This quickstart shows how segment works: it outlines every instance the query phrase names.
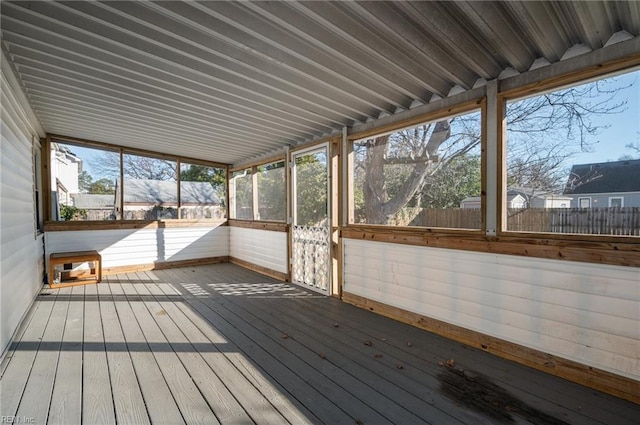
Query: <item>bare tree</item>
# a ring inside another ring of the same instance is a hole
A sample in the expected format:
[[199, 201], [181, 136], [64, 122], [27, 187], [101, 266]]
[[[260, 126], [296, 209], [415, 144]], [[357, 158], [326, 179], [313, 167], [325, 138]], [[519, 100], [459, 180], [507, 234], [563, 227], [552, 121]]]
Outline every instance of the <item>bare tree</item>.
[[626, 101], [616, 101], [615, 95], [622, 89], [607, 79], [509, 103], [507, 110], [507, 165], [508, 185], [531, 188], [543, 192], [550, 192], [560, 190], [564, 184], [563, 177], [569, 171], [565, 169], [567, 160], [581, 152], [592, 152], [595, 142], [592, 136], [597, 136], [608, 125], [599, 125], [594, 122], [594, 118], [623, 112], [626, 107]]
[[[434, 175], [453, 160], [476, 149], [480, 143], [480, 124], [478, 112], [473, 114], [452, 118], [381, 136], [363, 141], [357, 147], [357, 167], [361, 167], [364, 172], [362, 186], [364, 198], [364, 214], [367, 223], [378, 224], [388, 223], [399, 211], [411, 202], [418, 207], [421, 203], [423, 189], [427, 178]], [[409, 221], [414, 217], [408, 216], [404, 221]]]
[[[123, 173], [125, 177], [136, 179], [143, 179], [173, 181], [177, 181], [177, 163], [174, 161], [150, 157], [127, 154], [123, 154]], [[120, 172], [120, 156], [115, 153], [105, 151], [99, 158], [91, 162], [91, 167], [100, 173], [98, 174], [112, 176], [118, 179]]]
[[638, 140], [636, 142], [625, 145], [625, 148], [631, 150], [633, 153], [627, 156], [630, 158], [620, 158], [623, 159], [634, 159], [634, 157], [640, 158], [640, 132], [637, 132], [637, 136]]
[[[624, 111], [626, 102], [616, 102], [615, 95], [621, 89], [611, 85], [610, 79], [565, 89], [509, 103], [507, 111], [508, 152], [507, 156], [508, 184], [541, 192], [560, 190], [567, 159], [579, 152], [592, 150], [592, 136], [597, 135], [603, 127], [592, 120], [596, 115], [615, 114]], [[356, 145], [356, 184], [362, 185], [364, 221], [371, 224], [387, 224], [402, 209], [412, 202], [420, 207], [423, 191], [429, 191], [433, 187], [425, 187], [425, 183], [431, 181], [457, 157], [477, 152], [480, 141], [479, 119], [465, 115], [365, 140]]]
[[[450, 120], [444, 120], [433, 124], [421, 126], [400, 132], [371, 139], [366, 142], [365, 181], [363, 189], [365, 202], [365, 213], [368, 222], [377, 223], [385, 223], [410, 201], [422, 188], [425, 178], [444, 163], [436, 156], [442, 144], [451, 137]], [[387, 182], [385, 178], [385, 166], [392, 164], [407, 166], [412, 169], [392, 198], [387, 189]]]

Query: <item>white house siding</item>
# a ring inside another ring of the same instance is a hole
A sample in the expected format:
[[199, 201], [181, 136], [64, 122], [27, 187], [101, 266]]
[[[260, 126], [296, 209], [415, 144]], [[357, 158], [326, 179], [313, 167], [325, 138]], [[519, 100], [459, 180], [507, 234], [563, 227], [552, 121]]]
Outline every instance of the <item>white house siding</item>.
[[52, 176], [56, 177], [51, 179], [52, 190], [55, 191], [58, 189], [56, 179], [59, 180], [69, 194], [76, 194], [80, 192], [79, 187], [78, 176], [80, 171], [79, 166], [82, 160], [65, 153], [58, 153], [55, 149], [51, 149], [51, 164]]
[[[0, 185], [0, 353], [4, 352], [20, 322], [28, 310], [42, 283], [43, 263], [42, 238], [35, 233], [35, 209], [33, 179], [33, 142], [38, 136], [19, 99], [20, 93], [16, 92], [9, 81], [12, 76], [6, 74], [4, 66], [2, 71], [1, 104]], [[6, 59], [3, 54], [2, 61]]]
[[228, 226], [207, 227], [195, 226], [193, 227], [179, 227], [148, 229], [132, 229], [69, 231], [46, 232], [46, 253], [91, 250], [96, 250], [102, 255], [102, 268], [107, 268], [138, 265], [145, 265], [167, 261], [179, 261], [213, 257], [228, 256], [229, 248]]
[[640, 207], [640, 192], [610, 192], [612, 193], [582, 194], [572, 194], [572, 198], [571, 207], [576, 208], [580, 208], [579, 201], [580, 198], [589, 198], [591, 203], [591, 208], [604, 208], [609, 207], [609, 198], [623, 198], [623, 207]]
[[636, 268], [542, 259], [344, 239], [344, 291], [541, 351], [546, 352], [634, 379], [640, 379], [640, 269]]
[[287, 248], [287, 233], [257, 229], [253, 229], [238, 227], [230, 227], [230, 256], [272, 270], [283, 273], [287, 273], [287, 263], [288, 259]]

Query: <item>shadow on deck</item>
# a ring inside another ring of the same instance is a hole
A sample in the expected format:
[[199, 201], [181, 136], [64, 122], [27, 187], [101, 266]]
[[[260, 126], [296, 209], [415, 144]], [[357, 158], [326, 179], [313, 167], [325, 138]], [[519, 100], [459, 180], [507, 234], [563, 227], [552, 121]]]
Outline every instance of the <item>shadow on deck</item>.
[[101, 424], [106, 423], [313, 424], [490, 424], [494, 423], [567, 424], [635, 424], [640, 414], [639, 406], [493, 356], [290, 284], [278, 282], [229, 263], [204, 266], [107, 276], [101, 284], [42, 291], [2, 364], [0, 415], [25, 423]]

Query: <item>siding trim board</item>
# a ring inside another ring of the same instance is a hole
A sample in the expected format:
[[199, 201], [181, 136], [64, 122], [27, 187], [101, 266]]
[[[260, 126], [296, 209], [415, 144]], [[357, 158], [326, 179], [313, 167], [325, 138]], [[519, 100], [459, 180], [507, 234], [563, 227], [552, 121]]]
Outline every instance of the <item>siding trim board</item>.
[[288, 232], [289, 226], [287, 223], [283, 222], [257, 221], [249, 220], [233, 219], [228, 220], [228, 225], [232, 227], [236, 227], [252, 229], [272, 231], [281, 232]]
[[204, 227], [211, 228], [221, 226], [226, 226], [228, 222], [220, 220], [177, 219], [173, 220], [126, 220], [104, 221], [48, 221], [44, 223], [44, 232], [56, 232], [77, 231], [100, 230], [133, 229], [183, 228]]
[[198, 258], [198, 259], [174, 261], [167, 261], [145, 264], [140, 264], [125, 266], [119, 266], [107, 268], [102, 270], [103, 276], [108, 275], [114, 275], [124, 273], [129, 273], [145, 271], [158, 270], [205, 265], [221, 263], [230, 261], [229, 256], [217, 256], [219, 257]]
[[567, 241], [563, 239], [549, 237], [548, 239], [534, 238], [525, 233], [511, 233], [495, 237], [466, 233], [455, 234], [432, 232], [426, 232], [422, 229], [365, 228], [356, 226], [342, 229], [342, 237], [347, 239], [376, 241], [409, 245], [450, 249], [497, 254], [514, 255], [535, 258], [583, 262], [634, 267], [640, 267], [640, 244], [632, 242], [635, 237], [618, 237], [614, 242], [594, 241]]

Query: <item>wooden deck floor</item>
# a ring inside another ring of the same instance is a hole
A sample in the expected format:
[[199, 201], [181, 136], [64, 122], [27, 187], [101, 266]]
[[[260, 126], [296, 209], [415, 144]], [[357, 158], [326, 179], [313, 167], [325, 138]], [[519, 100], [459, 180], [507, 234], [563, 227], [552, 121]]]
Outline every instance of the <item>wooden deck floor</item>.
[[484, 424], [495, 423], [572, 424], [638, 424], [639, 406], [492, 356], [340, 302], [261, 276], [230, 263], [105, 277], [102, 284], [42, 291], [0, 368], [1, 417], [14, 417], [14, 423], [57, 424], [219, 424], [320, 424]]

